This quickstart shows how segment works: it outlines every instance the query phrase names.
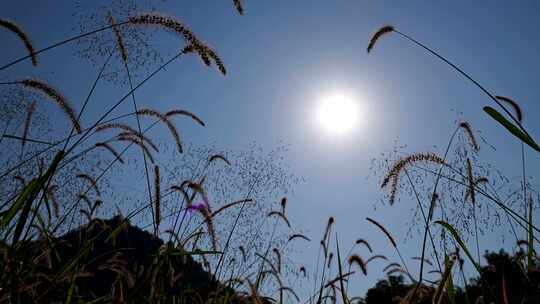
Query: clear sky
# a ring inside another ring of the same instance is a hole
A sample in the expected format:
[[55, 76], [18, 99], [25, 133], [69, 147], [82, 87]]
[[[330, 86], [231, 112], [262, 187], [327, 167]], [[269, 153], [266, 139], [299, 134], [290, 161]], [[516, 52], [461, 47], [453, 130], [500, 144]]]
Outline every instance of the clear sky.
[[[524, 124], [536, 140], [540, 140], [540, 121], [536, 118], [540, 110], [538, 82], [540, 43], [538, 36], [540, 5], [539, 1], [472, 1], [276, 0], [268, 1], [244, 0], [245, 16], [239, 16], [229, 0], [183, 1], [152, 1], [158, 10], [179, 17], [199, 36], [215, 48], [227, 66], [229, 73], [225, 78], [193, 58], [173, 64], [137, 93], [140, 103], [160, 109], [183, 108], [199, 115], [208, 125], [203, 129], [185, 122], [179, 126], [185, 139], [196, 144], [213, 144], [224, 149], [246, 149], [254, 140], [268, 151], [282, 143], [290, 146], [285, 156], [294, 173], [305, 178], [289, 199], [288, 213], [291, 221], [316, 241], [321, 237], [328, 216], [335, 216], [341, 244], [346, 248], [360, 236], [370, 240], [377, 251], [396, 259], [383, 236], [363, 219], [367, 216], [377, 218], [396, 235], [404, 235], [414, 202], [403, 200], [391, 208], [378, 203], [382, 196], [378, 178], [368, 178], [371, 159], [394, 148], [396, 139], [409, 152], [432, 150], [441, 154], [459, 116], [469, 121], [497, 150], [483, 149], [480, 154], [483, 161], [492, 163], [514, 181], [520, 177], [520, 144], [482, 112], [482, 106], [492, 104], [480, 91], [439, 61], [397, 36], [391, 35], [380, 40], [372, 54], [365, 53], [370, 34], [384, 24], [390, 24], [426, 43], [460, 65], [476, 79], [497, 94], [510, 96], [519, 102], [525, 113]], [[0, 15], [13, 20], [24, 27], [38, 49], [71, 35], [77, 25], [76, 6], [70, 1], [2, 0]], [[75, 45], [71, 44], [42, 54], [40, 67], [34, 70], [27, 62], [0, 72], [0, 80], [5, 81], [30, 74], [39, 76], [61, 87], [76, 108], [80, 107], [98, 69], [72, 55]], [[330, 92], [349, 92], [364, 111], [361, 127], [344, 136], [328, 136], [314, 122], [315, 109], [321, 97]], [[20, 56], [23, 46], [12, 34], [0, 31], [0, 65]], [[88, 112], [88, 121], [102, 111], [107, 97], [124, 95], [125, 90], [105, 86], [97, 95], [94, 106]], [[318, 241], [299, 247], [298, 259], [311, 266], [318, 250]], [[160, 35], [159, 48], [167, 59], [179, 46], [173, 35]], [[406, 256], [419, 256], [419, 240], [397, 237]], [[361, 293], [375, 282], [379, 274], [356, 280], [352, 293]], [[540, 170], [539, 155], [527, 149], [528, 172]], [[485, 239], [486, 247], [494, 249], [501, 247], [500, 235]]]

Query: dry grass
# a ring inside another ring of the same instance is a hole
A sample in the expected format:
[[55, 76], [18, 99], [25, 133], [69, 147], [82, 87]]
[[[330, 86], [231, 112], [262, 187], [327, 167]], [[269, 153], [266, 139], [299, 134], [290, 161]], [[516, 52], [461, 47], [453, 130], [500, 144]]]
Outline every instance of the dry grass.
[[511, 107], [514, 112], [516, 117], [519, 122], [522, 122], [523, 120], [523, 112], [521, 109], [521, 108], [517, 102], [512, 99], [508, 97], [500, 96], [495, 96], [496, 99], [503, 102]]
[[95, 144], [95, 147], [100, 147], [105, 149], [111, 153], [119, 162], [123, 164], [124, 162], [120, 155], [111, 145], [106, 142], [99, 142]]
[[243, 15], [244, 11], [241, 0], [233, 0], [233, 3], [235, 7], [240, 15]]
[[373, 224], [383, 232], [386, 236], [392, 245], [393, 247], [397, 247], [397, 243], [396, 242], [392, 236], [386, 228], [378, 222], [373, 219], [368, 217], [369, 218], [366, 218], [367, 221]]
[[120, 52], [121, 57], [125, 64], [127, 64], [128, 60], [128, 55], [126, 45], [124, 44], [124, 40], [122, 35], [118, 26], [115, 18], [109, 10], [109, 12], [108, 17], [110, 25], [112, 26], [112, 30], [114, 34], [119, 52]]
[[30, 56], [33, 65], [36, 66], [38, 62], [37, 59], [34, 48], [28, 36], [22, 29], [22, 28], [15, 23], [9, 20], [2, 18], [0, 18], [0, 27], [2, 27], [13, 32], [14, 33], [19, 37], [24, 44]]
[[349, 265], [356, 264], [360, 267], [361, 270], [364, 275], [367, 275], [367, 266], [363, 259], [358, 255], [354, 254], [356, 255], [351, 255], [348, 259], [348, 261]]
[[34, 101], [28, 106], [27, 111], [27, 113], [26, 118], [24, 123], [23, 132], [22, 138], [21, 145], [23, 148], [25, 146], [27, 137], [31, 122], [33, 114], [35, 110], [36, 106], [36, 101]]
[[65, 97], [57, 90], [51, 86], [42, 81], [35, 79], [24, 79], [17, 82], [29, 89], [37, 92], [41, 94], [51, 100], [55, 102], [68, 117], [70, 122], [78, 133], [81, 133], [81, 128], [75, 112]]
[[475, 136], [474, 137], [474, 133], [473, 133], [470, 125], [468, 122], [462, 121], [464, 122], [460, 122], [459, 127], [463, 129], [469, 140], [470, 145], [472, 146], [475, 151], [477, 151], [479, 150], [479, 146]]
[[174, 139], [179, 152], [182, 153], [183, 151], [181, 142], [180, 137], [176, 128], [166, 115], [164, 115], [157, 111], [152, 109], [142, 109], [138, 111], [137, 110], [137, 114], [143, 116], [148, 116], [156, 118], [166, 125]]
[[197, 52], [205, 64], [209, 66], [213, 63], [217, 66], [220, 72], [224, 75], [227, 73], [224, 64], [215, 52], [192, 33], [190, 29], [181, 22], [171, 17], [157, 15], [155, 14], [139, 14], [141, 15], [130, 17], [128, 20], [129, 24], [140, 26], [154, 26], [168, 30], [181, 36], [192, 49]]
[[373, 34], [369, 41], [367, 49], [367, 52], [370, 53], [376, 44], [379, 39], [383, 36], [394, 31], [394, 27], [389, 25], [387, 25], [382, 27]]
[[402, 171], [408, 167], [415, 164], [420, 162], [427, 163], [435, 164], [444, 165], [446, 164], [444, 159], [432, 153], [416, 153], [402, 158], [395, 162], [395, 163], [387, 174], [384, 178], [381, 184], [381, 188], [385, 188], [390, 183], [390, 194], [389, 201], [391, 205], [395, 202], [396, 194], [399, 182], [399, 177]]

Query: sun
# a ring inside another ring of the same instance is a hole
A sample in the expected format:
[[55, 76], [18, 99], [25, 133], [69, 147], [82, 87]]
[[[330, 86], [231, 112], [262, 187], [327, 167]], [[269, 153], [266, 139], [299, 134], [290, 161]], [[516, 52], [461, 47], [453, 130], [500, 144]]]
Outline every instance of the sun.
[[351, 96], [341, 93], [333, 93], [322, 98], [318, 106], [316, 114], [319, 125], [329, 133], [342, 135], [344, 134], [351, 133], [357, 126], [360, 114], [358, 105]]

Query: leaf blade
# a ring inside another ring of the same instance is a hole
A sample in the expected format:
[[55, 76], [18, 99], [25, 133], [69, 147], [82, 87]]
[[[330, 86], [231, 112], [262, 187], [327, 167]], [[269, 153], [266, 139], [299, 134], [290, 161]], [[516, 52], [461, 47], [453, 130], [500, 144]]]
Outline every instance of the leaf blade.
[[444, 228], [450, 232], [456, 241], [464, 251], [469, 259], [476, 269], [481, 276], [483, 274], [482, 273], [480, 265], [476, 262], [468, 249], [466, 245], [462, 240], [458, 233], [453, 226], [448, 223], [444, 221], [438, 220], [439, 221], [435, 221], [435, 223], [440, 225]]
[[511, 133], [525, 143], [535, 150], [540, 152], [540, 147], [532, 138], [517, 127], [507, 119], [503, 115], [493, 108], [486, 105], [483, 109], [489, 116], [498, 122], [504, 127]]

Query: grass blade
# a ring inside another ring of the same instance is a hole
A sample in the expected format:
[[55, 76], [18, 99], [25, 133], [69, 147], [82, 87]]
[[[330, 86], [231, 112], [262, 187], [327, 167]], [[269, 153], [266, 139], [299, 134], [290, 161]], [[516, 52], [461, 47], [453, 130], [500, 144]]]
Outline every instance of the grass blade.
[[502, 281], [502, 296], [503, 304], [509, 304], [508, 300], [506, 284], [505, 276], [503, 274]]
[[535, 150], [540, 152], [540, 148], [532, 138], [522, 131], [512, 123], [496, 110], [486, 105], [483, 109], [488, 115], [498, 122], [503, 126], [511, 133], [525, 143]]
[[527, 255], [528, 263], [528, 267], [529, 271], [531, 271], [535, 268], [534, 259], [535, 255], [534, 254], [534, 239], [533, 220], [533, 216], [532, 214], [533, 210], [533, 206], [532, 197], [531, 197], [529, 202], [529, 206], [528, 214], [529, 212], [528, 225], [528, 251]]
[[336, 243], [338, 262], [339, 278], [341, 291], [343, 303], [346, 304], [348, 303], [347, 295], [346, 294], [346, 290], [344, 287], [343, 281], [344, 277], [343, 276], [342, 265], [338, 241], [337, 236], [337, 232], [336, 235]]
[[440, 220], [435, 222], [435, 223], [440, 225], [444, 228], [450, 232], [456, 241], [464, 251], [465, 253], [480, 275], [482, 275], [482, 272], [479, 264], [475, 261], [466, 245], [465, 244], [462, 240], [458, 233], [453, 226], [446, 222]]
[[[449, 260], [447, 254], [445, 257], [445, 270], [440, 280], [439, 285], [436, 290], [433, 296], [432, 301], [433, 304], [441, 304], [442, 302], [443, 296], [443, 292], [445, 288], [446, 287], [449, 297], [449, 299], [451, 299], [449, 286], [451, 285], [451, 274], [453, 265], [453, 261]], [[453, 284], [452, 286], [452, 293], [453, 291]], [[448, 284], [448, 283], [450, 279], [450, 284]], [[453, 303], [453, 300], [449, 302]]]
[[33, 202], [39, 193], [45, 186], [45, 185], [56, 169], [64, 155], [64, 151], [59, 151], [56, 155], [52, 163], [46, 173], [42, 176], [31, 181], [24, 189], [11, 208], [6, 213], [2, 214], [0, 227], [6, 227], [21, 209], [21, 214], [18, 220], [13, 236], [12, 244], [15, 244], [19, 239], [26, 224], [31, 208]]
[[[455, 304], [455, 289], [453, 283], [453, 278], [452, 273], [450, 270], [448, 281], [447, 279], [447, 284], [446, 289], [447, 287], [447, 293], [449, 304]], [[453, 261], [448, 258], [446, 259], [445, 260], [445, 265], [450, 267], [450, 269], [452, 269], [452, 265], [449, 265], [454, 263], [454, 261]]]

